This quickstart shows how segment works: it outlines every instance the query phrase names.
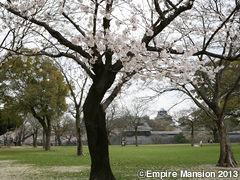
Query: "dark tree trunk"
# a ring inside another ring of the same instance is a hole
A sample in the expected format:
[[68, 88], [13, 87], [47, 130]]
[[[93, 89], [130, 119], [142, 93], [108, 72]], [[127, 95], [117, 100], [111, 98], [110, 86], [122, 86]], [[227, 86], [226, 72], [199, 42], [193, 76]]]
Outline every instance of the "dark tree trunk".
[[77, 129], [77, 156], [84, 156], [83, 149], [83, 147], [81, 135], [81, 129], [79, 126]]
[[138, 146], [138, 135], [137, 132], [138, 134], [137, 128], [136, 126], [135, 129], [135, 144], [137, 148]]
[[43, 141], [43, 148], [45, 149], [46, 140], [46, 136], [43, 128], [42, 141], [43, 139], [42, 143]]
[[46, 151], [50, 150], [51, 148], [51, 127], [47, 127], [45, 131], [45, 147], [44, 147]]
[[45, 145], [44, 147], [46, 151], [50, 150], [51, 148], [51, 132], [52, 130], [51, 121], [47, 116], [45, 120], [47, 122], [43, 124], [43, 128], [45, 136]]
[[87, 134], [88, 141], [88, 145], [91, 158], [91, 165], [90, 180], [110, 180], [115, 179], [110, 166], [109, 158], [108, 139], [106, 125], [105, 113], [103, 108], [101, 102], [106, 92], [111, 86], [115, 78], [115, 74], [104, 70], [95, 78], [93, 83], [90, 89], [87, 97], [83, 106], [84, 118]]
[[48, 116], [44, 116], [42, 117], [38, 116], [34, 108], [32, 106], [31, 109], [33, 115], [37, 120], [38, 118], [39, 123], [42, 125], [43, 129], [43, 148], [48, 151], [49, 150], [51, 149], [51, 130], [52, 132], [51, 118]]
[[110, 138], [110, 132], [108, 130], [108, 145], [112, 145]]
[[38, 129], [35, 129], [33, 135], [32, 134], [33, 138], [33, 147], [36, 148], [37, 146], [37, 141]]
[[214, 128], [213, 131], [214, 142], [217, 143], [219, 143], [219, 137], [217, 128]]
[[108, 179], [115, 179], [112, 173], [110, 166], [109, 159], [108, 140], [107, 133], [105, 125], [105, 113], [100, 105], [99, 106], [95, 111], [96, 115], [97, 115], [96, 120], [98, 122], [93, 122], [87, 121], [86, 123], [86, 127], [88, 139], [88, 144], [91, 157], [91, 170], [90, 179], [97, 179], [101, 180]]
[[191, 136], [191, 145], [193, 148], [194, 144], [194, 123], [192, 121], [191, 127], [192, 125]]
[[80, 116], [80, 111], [79, 107], [78, 107], [76, 115], [76, 128], [77, 144], [77, 156], [84, 156], [83, 149], [83, 147], [81, 135], [81, 131]]
[[84, 156], [83, 150], [83, 146], [81, 136], [81, 132], [77, 134], [77, 156]]
[[17, 142], [17, 146], [22, 146], [22, 129], [18, 134]]
[[217, 122], [218, 129], [220, 141], [220, 155], [219, 160], [217, 164], [217, 166], [224, 167], [237, 167], [238, 165], [238, 164], [235, 159], [233, 154], [231, 145], [227, 132], [226, 126], [224, 120]]
[[60, 137], [58, 134], [57, 139], [58, 146], [61, 146], [62, 144], [61, 139], [61, 135]]

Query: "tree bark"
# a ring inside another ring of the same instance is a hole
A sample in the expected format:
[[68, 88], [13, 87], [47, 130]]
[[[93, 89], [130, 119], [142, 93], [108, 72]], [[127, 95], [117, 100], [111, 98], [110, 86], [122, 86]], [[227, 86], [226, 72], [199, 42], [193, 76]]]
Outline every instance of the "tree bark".
[[77, 104], [76, 109], [76, 128], [77, 144], [77, 156], [84, 156], [83, 149], [82, 139], [81, 134], [81, 128], [80, 119], [81, 121], [80, 117], [81, 119], [80, 114], [80, 108]]
[[62, 146], [61, 137], [59, 134], [57, 137], [57, 140], [58, 146]]
[[83, 108], [85, 125], [86, 127], [88, 141], [88, 145], [91, 158], [91, 165], [90, 180], [110, 180], [115, 179], [110, 166], [109, 158], [108, 139], [106, 125], [105, 113], [103, 108], [101, 102], [106, 92], [111, 86], [113, 83], [116, 75], [106, 70], [103, 70], [94, 80], [84, 104]]
[[42, 136], [43, 142], [42, 140], [43, 144], [43, 149], [45, 149], [46, 140], [46, 136], [43, 128], [43, 132]]
[[42, 123], [43, 127], [43, 128], [45, 136], [45, 145], [44, 147], [46, 151], [49, 151], [51, 148], [51, 130], [52, 132], [51, 120], [47, 117], [45, 117], [45, 121], [46, 121], [43, 125]]
[[108, 130], [108, 145], [112, 145], [112, 143], [110, 139], [110, 132]]
[[135, 127], [135, 144], [137, 148], [138, 146], [138, 134], [137, 127]]
[[219, 160], [216, 166], [223, 167], [237, 167], [238, 165], [238, 164], [235, 159], [233, 154], [231, 145], [227, 132], [226, 126], [224, 120], [220, 120], [222, 121], [218, 121], [217, 124], [219, 133], [220, 143], [220, 155]]
[[83, 150], [83, 146], [81, 136], [81, 132], [77, 132], [77, 156], [84, 156]]
[[45, 128], [44, 127], [45, 135], [45, 139], [46, 137], [45, 142], [45, 147], [44, 147], [46, 151], [49, 151], [51, 148], [51, 125], [49, 128], [49, 126]]
[[194, 144], [194, 122], [192, 120], [191, 127], [192, 125], [191, 136], [191, 145], [193, 148]]
[[22, 146], [22, 129], [18, 134], [17, 142], [17, 146]]
[[211, 131], [213, 131], [214, 142], [217, 143], [219, 143], [219, 137], [217, 128], [215, 128]]
[[37, 141], [38, 129], [35, 129], [33, 135], [32, 133], [33, 139], [33, 147], [36, 148], [37, 146]]
[[31, 110], [33, 115], [39, 122], [41, 124], [43, 128], [43, 148], [46, 150], [50, 150], [51, 148], [51, 133], [52, 129], [51, 118], [47, 116], [43, 116], [43, 117], [38, 116], [34, 108], [35, 107], [31, 107]]

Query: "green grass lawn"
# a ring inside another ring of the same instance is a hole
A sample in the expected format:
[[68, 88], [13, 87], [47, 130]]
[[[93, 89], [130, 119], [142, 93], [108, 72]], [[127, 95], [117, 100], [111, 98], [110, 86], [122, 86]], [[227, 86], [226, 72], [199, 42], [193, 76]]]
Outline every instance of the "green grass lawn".
[[[160, 171], [168, 170], [169, 171], [185, 170], [203, 167], [202, 165], [212, 165], [212, 168], [217, 163], [219, 156], [219, 144], [209, 144], [202, 147], [190, 147], [190, 145], [140, 145], [139, 147], [131, 146], [127, 146], [123, 147], [119, 146], [110, 146], [110, 159], [113, 172], [117, 179], [137, 179], [136, 172], [140, 169], [146, 169]], [[88, 148], [84, 146], [84, 152], [87, 156], [79, 157], [75, 156], [76, 152], [76, 147], [69, 147], [65, 146], [63, 147], [52, 147], [52, 151], [44, 151], [41, 147], [35, 148], [26, 147], [20, 148], [0, 148], [0, 164], [0, 168], [6, 166], [3, 162], [11, 162], [11, 167], [28, 167], [22, 174], [21, 178], [30, 179], [88, 179], [90, 168], [90, 158]], [[240, 163], [240, 145], [234, 143], [232, 146], [236, 160]], [[59, 168], [57, 170], [53, 168]], [[27, 174], [29, 170], [30, 174]], [[18, 177], [16, 174], [14, 177]]]

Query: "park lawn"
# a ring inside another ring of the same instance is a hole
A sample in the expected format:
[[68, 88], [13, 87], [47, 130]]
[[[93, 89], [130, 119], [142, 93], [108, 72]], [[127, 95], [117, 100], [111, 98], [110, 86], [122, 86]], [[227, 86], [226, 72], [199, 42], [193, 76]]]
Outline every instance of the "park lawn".
[[[109, 146], [111, 164], [113, 172], [117, 179], [138, 179], [136, 174], [139, 169], [158, 171], [162, 171], [169, 170], [167, 171], [189, 170], [201, 170], [202, 165], [210, 165], [213, 167], [217, 163], [219, 156], [219, 144], [206, 144], [202, 147], [192, 147], [188, 144], [182, 145], [141, 145], [138, 147], [128, 145], [124, 147], [118, 146]], [[70, 146], [63, 146], [61, 147], [52, 147], [52, 151], [44, 151], [41, 147], [35, 148], [26, 147], [20, 148], [0, 148], [0, 162], [11, 162], [11, 167], [28, 167], [20, 177], [16, 175], [10, 178], [15, 179], [58, 179], [88, 179], [90, 170], [90, 164], [91, 164], [89, 152], [87, 147], [84, 147], [85, 156], [81, 157], [76, 157], [76, 147]], [[237, 161], [240, 162], [240, 145], [236, 144], [232, 144], [234, 154]], [[0, 163], [0, 167], [4, 167], [4, 163]]]

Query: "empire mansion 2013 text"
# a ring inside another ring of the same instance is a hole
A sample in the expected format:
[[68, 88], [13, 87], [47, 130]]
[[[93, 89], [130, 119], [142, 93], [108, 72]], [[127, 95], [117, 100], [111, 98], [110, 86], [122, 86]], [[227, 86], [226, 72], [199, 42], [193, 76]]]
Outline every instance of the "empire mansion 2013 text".
[[178, 171], [171, 171], [165, 170], [167, 171], [161, 171], [149, 170], [140, 169], [137, 173], [138, 178], [157, 178], [161, 179], [166, 178], [179, 178], [177, 177], [186, 178], [235, 178], [239, 177], [239, 172], [236, 170], [227, 170], [209, 171], [200, 170], [202, 171], [195, 171], [181, 170], [177, 172]]

